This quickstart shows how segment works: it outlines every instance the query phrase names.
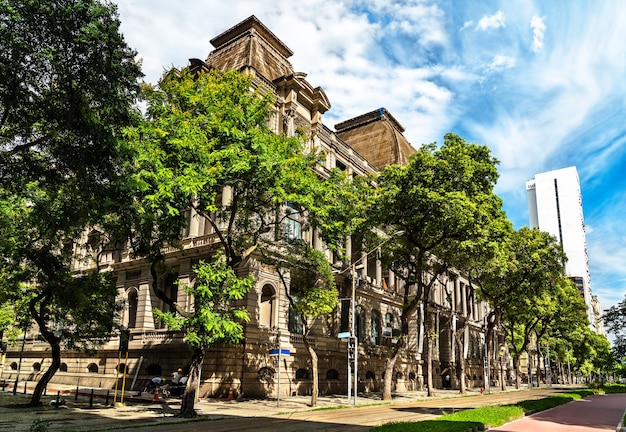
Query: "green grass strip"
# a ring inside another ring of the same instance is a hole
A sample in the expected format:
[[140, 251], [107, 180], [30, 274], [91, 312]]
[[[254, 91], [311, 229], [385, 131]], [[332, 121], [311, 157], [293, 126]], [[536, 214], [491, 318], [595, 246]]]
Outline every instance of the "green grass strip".
[[[446, 414], [436, 419], [417, 422], [403, 422], [389, 423], [369, 430], [373, 432], [465, 432], [473, 430], [483, 430], [493, 427], [497, 427], [522, 417], [527, 414], [547, 410], [596, 393], [591, 390], [576, 390], [561, 394], [558, 394], [537, 400], [522, 401], [515, 404], [498, 406], [488, 406], [456, 412], [451, 414]], [[613, 388], [611, 392], [618, 392], [618, 388]], [[626, 393], [626, 385], [621, 391]]]

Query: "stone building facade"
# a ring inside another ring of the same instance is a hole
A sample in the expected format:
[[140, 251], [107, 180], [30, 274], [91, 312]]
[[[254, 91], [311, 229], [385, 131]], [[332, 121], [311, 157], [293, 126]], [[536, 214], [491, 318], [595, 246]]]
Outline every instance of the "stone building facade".
[[[414, 149], [403, 135], [404, 128], [386, 109], [381, 108], [337, 124], [334, 131], [323, 124], [323, 116], [331, 105], [323, 90], [310, 84], [305, 73], [295, 72], [288, 59], [292, 51], [253, 15], [210, 41], [215, 48], [205, 60], [191, 59], [191, 70], [236, 69], [250, 75], [254, 84], [272, 91], [275, 96], [275, 113], [269, 124], [276, 133], [293, 135], [299, 127], [312, 132], [310, 145], [325, 152], [325, 169], [339, 168], [357, 176], [383, 169], [387, 164], [406, 163]], [[309, 356], [303, 344], [301, 331], [290, 317], [289, 304], [273, 269], [251, 259], [248, 270], [255, 275], [255, 285], [244, 301], [252, 319], [245, 326], [245, 341], [239, 345], [214, 347], [206, 354], [200, 380], [200, 396], [225, 397], [230, 388], [248, 397], [269, 397], [277, 395], [279, 379], [281, 395], [307, 395], [311, 389]], [[125, 304], [121, 322], [129, 331], [128, 352], [119, 354], [120, 340], [116, 337], [92, 355], [64, 351], [62, 367], [52, 381], [73, 385], [113, 388], [122, 371], [128, 372], [125, 383], [128, 390], [136, 390], [155, 374], [167, 376], [174, 370], [187, 367], [192, 356], [179, 333], [172, 332], [155, 321], [152, 310], [165, 307], [151, 289], [151, 274], [144, 261], [131, 258], [126, 252], [112, 252], [100, 259], [114, 274], [120, 298]], [[357, 276], [355, 326], [358, 339], [358, 392], [381, 391], [386, 354], [397, 336], [404, 284], [373, 255], [367, 256], [348, 240], [348, 255], [363, 265]], [[449, 374], [455, 387], [457, 358], [466, 357], [469, 385], [482, 385], [484, 339], [482, 327], [488, 308], [476, 299], [473, 288], [459, 271], [451, 271], [448, 278], [432, 290], [431, 304], [436, 307], [436, 338], [433, 373], [436, 387], [442, 387], [442, 376]], [[311, 340], [319, 356], [320, 390], [322, 394], [345, 393], [347, 389], [347, 342], [338, 338], [343, 321], [340, 307], [332, 319], [315, 323]], [[209, 226], [197, 214], [189, 213], [189, 228], [184, 232], [183, 249], [166, 250], [166, 262], [173, 267], [180, 283], [191, 284], [195, 279], [191, 268], [199, 259], [209, 256], [216, 241]], [[409, 341], [396, 365], [394, 383], [396, 391], [413, 390], [423, 387], [423, 322], [417, 314], [411, 324]], [[11, 348], [1, 378], [37, 380], [47, 366], [46, 345], [29, 332], [24, 339], [24, 344]], [[192, 299], [171, 280], [161, 281], [178, 302], [190, 307]], [[342, 297], [347, 297], [351, 282], [344, 272], [337, 276]], [[303, 238], [320, 250], [325, 249], [315, 232], [302, 232]], [[455, 348], [453, 331], [464, 328], [463, 350]], [[290, 352], [290, 356], [282, 356], [279, 376], [278, 357], [270, 355], [270, 351], [279, 347]], [[76, 260], [77, 268], [92, 265], [86, 251], [76, 251], [86, 259]]]

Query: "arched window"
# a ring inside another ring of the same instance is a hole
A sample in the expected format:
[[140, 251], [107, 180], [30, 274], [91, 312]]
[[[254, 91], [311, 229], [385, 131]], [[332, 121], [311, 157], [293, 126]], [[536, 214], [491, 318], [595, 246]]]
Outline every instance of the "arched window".
[[364, 309], [360, 306], [356, 306], [355, 311], [355, 327], [358, 343], [366, 342], [365, 341], [366, 334], [365, 329], [365, 313]]
[[12, 362], [10, 365], [10, 369], [13, 370], [17, 370], [18, 368], [18, 364], [16, 362]]
[[148, 365], [146, 369], [148, 375], [153, 376], [158, 376], [162, 375], [162, 369], [160, 365], [158, 364], [153, 364], [155, 363]]
[[262, 382], [267, 383], [273, 383], [274, 379], [274, 375], [275, 373], [273, 369], [269, 367], [263, 367], [257, 371], [257, 379]]
[[41, 370], [41, 364], [38, 362], [36, 362], [32, 364], [33, 371], [38, 372]]
[[120, 374], [127, 374], [128, 372], [128, 368], [126, 364], [122, 363], [120, 363], [120, 364], [116, 366], [116, 372], [118, 372]]
[[416, 374], [414, 372], [410, 372], [409, 375], [409, 380], [415, 380], [416, 378]]
[[262, 290], [260, 307], [259, 316], [259, 325], [270, 328], [274, 326], [274, 313], [275, 295], [275, 291], [273, 287], [269, 284], [264, 286]]
[[374, 372], [372, 371], [367, 371], [366, 374], [366, 379], [369, 380], [375, 380], [376, 378], [376, 376]]
[[394, 328], [395, 324], [395, 319], [394, 315], [390, 312], [387, 312], [385, 315], [385, 326], [387, 327]]
[[68, 368], [66, 363], [61, 363], [60, 368], [59, 366], [59, 371], [62, 372], [67, 372], [67, 370]]
[[339, 372], [335, 369], [329, 369], [326, 374], [326, 379], [329, 380], [338, 380], [339, 378]]
[[133, 286], [128, 292], [127, 307], [128, 305], [127, 314], [127, 328], [131, 329], [136, 327], [137, 323], [138, 298], [138, 291]]
[[94, 363], [92, 363], [88, 365], [87, 370], [90, 373], [98, 373], [99, 368], [97, 367], [99, 366]]
[[296, 370], [295, 377], [296, 381], [297, 380], [309, 379], [309, 371], [303, 368], [298, 368], [300, 369]]
[[379, 345], [381, 340], [381, 335], [382, 331], [381, 326], [381, 316], [378, 310], [373, 309], [371, 313], [370, 328], [370, 343], [373, 345]]

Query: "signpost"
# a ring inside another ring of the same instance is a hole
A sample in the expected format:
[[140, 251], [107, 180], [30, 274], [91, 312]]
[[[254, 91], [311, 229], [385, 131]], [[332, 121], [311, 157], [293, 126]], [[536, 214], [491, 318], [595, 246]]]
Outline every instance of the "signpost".
[[278, 360], [277, 375], [278, 373], [277, 388], [277, 407], [279, 406], [280, 396], [280, 386], [281, 364], [281, 356], [290, 356], [290, 350], [280, 348], [270, 350], [269, 353], [270, 356], [276, 356]]

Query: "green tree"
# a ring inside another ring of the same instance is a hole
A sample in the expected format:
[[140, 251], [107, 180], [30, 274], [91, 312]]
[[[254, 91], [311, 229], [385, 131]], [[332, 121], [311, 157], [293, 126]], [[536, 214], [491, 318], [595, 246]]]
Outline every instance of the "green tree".
[[[507, 246], [513, 231], [512, 225], [504, 212], [498, 212], [480, 227], [485, 235], [480, 237], [480, 241], [474, 242], [474, 247], [470, 247], [464, 250], [465, 254], [460, 256], [458, 267], [467, 276], [469, 283], [469, 289], [475, 293], [476, 297], [489, 303], [491, 309], [486, 317], [485, 339], [486, 355], [491, 346], [495, 346], [494, 339], [501, 328], [501, 310], [498, 303], [504, 299], [494, 296], [501, 287], [499, 279], [502, 269], [507, 267], [510, 257], [510, 251]], [[456, 329], [452, 329], [458, 353], [463, 353], [466, 334], [465, 330], [469, 325], [472, 312], [469, 307], [466, 316], [457, 321]], [[465, 395], [466, 387], [465, 357], [461, 355], [456, 358], [460, 392]], [[503, 376], [504, 364], [504, 355], [499, 355], [500, 372]], [[502, 375], [500, 380], [503, 387], [506, 383]]]
[[581, 338], [573, 346], [572, 350], [574, 358], [574, 368], [589, 383], [596, 381], [603, 381], [607, 372], [612, 370], [616, 367], [617, 363], [615, 356], [611, 349], [610, 343], [607, 338], [594, 332], [587, 327], [581, 335]]
[[133, 53], [120, 35], [116, 9], [113, 5], [95, 0], [61, 0], [53, 2], [41, 2], [33, 0], [1, 0], [0, 7], [0, 201], [3, 213], [12, 215], [10, 242], [3, 242], [1, 266], [3, 275], [11, 282], [1, 285], [8, 299], [27, 299], [30, 318], [37, 323], [42, 336], [51, 346], [52, 363], [36, 386], [30, 404], [37, 405], [45, 387], [60, 366], [61, 347], [82, 348], [100, 343], [110, 333], [115, 311], [115, 289], [106, 274], [91, 273], [78, 275], [73, 272], [73, 243], [78, 243], [84, 230], [99, 223], [115, 195], [118, 128], [130, 123], [135, 111], [132, 106], [138, 88], [137, 81], [141, 74]]
[[372, 223], [384, 226], [392, 232], [401, 232], [394, 242], [389, 242], [388, 250], [384, 257], [396, 274], [406, 281], [401, 318], [401, 336], [387, 361], [383, 394], [385, 400], [391, 399], [391, 383], [395, 363], [408, 333], [408, 324], [419, 310], [419, 305], [423, 303], [425, 330], [426, 369], [428, 395], [433, 395], [432, 366], [433, 337], [437, 337], [434, 331], [432, 307], [428, 300], [433, 286], [451, 267], [460, 268], [469, 252], [480, 254], [485, 244], [486, 227], [490, 227], [492, 218], [500, 218], [502, 214], [501, 200], [492, 192], [498, 176], [495, 160], [486, 146], [471, 144], [454, 134], [446, 134], [443, 145], [439, 148], [434, 144], [425, 145], [412, 155], [407, 166], [389, 166], [381, 174], [378, 180], [378, 199], [372, 214]]
[[[575, 284], [571, 279], [563, 274], [560, 280], [556, 279], [551, 290], [547, 294], [550, 299], [548, 306], [543, 309], [541, 318], [535, 330], [537, 345], [544, 346], [552, 353], [557, 353], [556, 346], [561, 345], [561, 351], [571, 349], [572, 343], [572, 335], [576, 332], [583, 332], [588, 329], [589, 322], [586, 312], [586, 305]], [[548, 351], [541, 353], [547, 355]]]
[[[303, 342], [311, 359], [312, 381], [311, 406], [316, 406], [319, 393], [319, 384], [318, 355], [309, 338], [314, 327], [324, 327], [329, 328], [328, 321], [338, 305], [338, 292], [332, 267], [325, 253], [312, 247], [303, 240], [283, 236], [273, 239], [272, 246], [261, 250], [264, 259], [274, 265], [281, 279], [290, 308], [290, 321], [303, 336]], [[309, 176], [305, 193], [300, 192], [299, 201], [303, 204], [296, 209], [292, 206], [287, 207], [280, 222], [296, 219], [302, 222], [301, 231], [313, 231], [324, 243], [325, 248], [333, 252], [337, 258], [345, 259], [345, 239], [362, 228], [372, 197], [371, 179], [367, 176], [350, 178], [338, 169], [333, 169], [328, 175]]]
[[613, 350], [617, 358], [622, 358], [626, 357], [626, 325], [623, 323], [626, 323], [626, 295], [623, 300], [617, 304], [604, 311], [604, 323], [608, 332], [614, 335]]
[[277, 269], [290, 305], [289, 316], [294, 319], [293, 326], [302, 328], [303, 341], [311, 359], [312, 381], [311, 406], [316, 407], [319, 393], [319, 384], [318, 355], [310, 340], [311, 331], [315, 320], [328, 318], [338, 305], [338, 291], [335, 284], [335, 279], [331, 265], [323, 252], [313, 249], [302, 241], [292, 245], [288, 245], [281, 254], [286, 258], [275, 263], [280, 264]]
[[566, 256], [555, 238], [548, 233], [523, 227], [512, 234], [507, 245], [509, 252], [506, 261], [489, 276], [483, 280], [482, 290], [494, 308], [499, 311], [508, 340], [509, 349], [512, 353], [517, 388], [520, 384], [519, 373], [519, 361], [522, 353], [531, 349], [531, 344], [540, 342], [532, 336], [543, 336], [546, 330], [542, 328], [543, 322], [547, 326], [554, 318], [556, 311], [555, 294], [565, 287], [571, 287], [568, 281], [564, 281], [564, 267]]
[[[237, 276], [233, 268], [228, 266], [222, 253], [212, 257], [210, 262], [200, 261], [193, 269], [196, 276], [195, 284], [181, 287], [193, 297], [194, 311], [188, 311], [179, 307], [173, 312], [165, 312], [155, 309], [156, 317], [164, 322], [171, 331], [184, 331], [186, 343], [192, 348], [194, 353], [190, 367], [189, 379], [187, 383], [186, 394], [191, 393], [195, 398], [195, 390], [206, 349], [220, 343], [235, 344], [241, 341], [244, 337], [243, 323], [249, 320], [248, 312], [245, 308], [235, 306], [236, 302], [242, 300], [254, 283], [253, 276], [241, 277]], [[183, 403], [189, 404], [189, 400], [183, 400]]]
[[[146, 119], [140, 126], [126, 131], [129, 152], [132, 156], [127, 193], [131, 197], [133, 205], [120, 209], [120, 217], [134, 221], [134, 227], [129, 231], [135, 254], [147, 257], [153, 269], [153, 287], [156, 294], [177, 314], [185, 318], [189, 313], [159, 287], [159, 269], [164, 263], [163, 246], [180, 246], [181, 230], [187, 223], [186, 215], [203, 219], [210, 228], [212, 242], [205, 265], [214, 265], [214, 254], [220, 249], [226, 267], [232, 269], [237, 278], [246, 278], [251, 256], [292, 234], [286, 228], [286, 221], [295, 211], [298, 215], [306, 213], [306, 224], [320, 228], [334, 245], [344, 241], [345, 222], [333, 221], [332, 215], [341, 212], [319, 199], [329, 189], [321, 187], [317, 168], [320, 158], [315, 149], [307, 152], [303, 145], [304, 136], [290, 138], [273, 133], [267, 126], [273, 107], [273, 96], [263, 89], [254, 89], [250, 78], [236, 71], [223, 73], [218, 71], [192, 73], [186, 70], [166, 72], [157, 85], [144, 88], [147, 105]], [[191, 372], [179, 416], [194, 416], [194, 389], [204, 353], [210, 344], [194, 346]], [[184, 331], [211, 334], [211, 324], [200, 319], [207, 311], [203, 304], [195, 307], [193, 312], [198, 319], [186, 321], [198, 327], [187, 326]], [[226, 342], [235, 343], [238, 338], [231, 338]], [[236, 283], [233, 278], [225, 287]]]

